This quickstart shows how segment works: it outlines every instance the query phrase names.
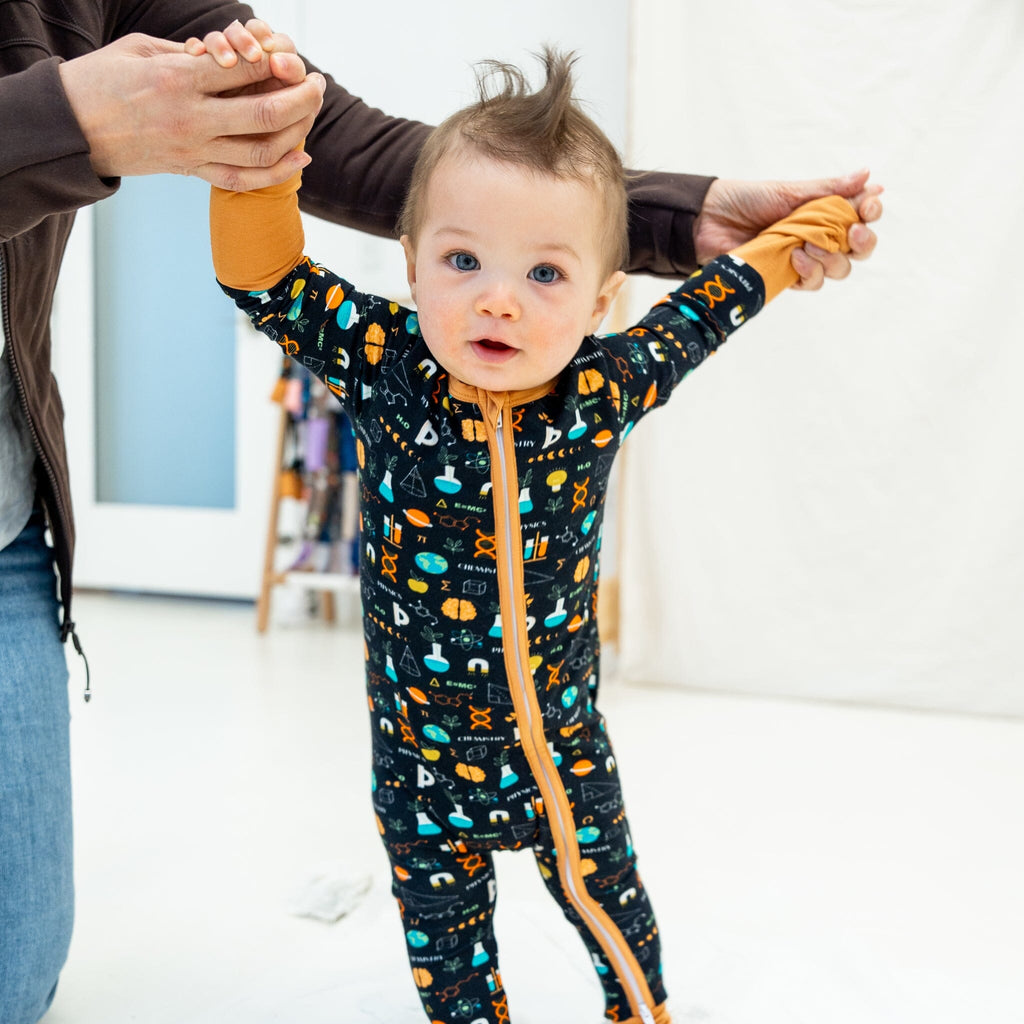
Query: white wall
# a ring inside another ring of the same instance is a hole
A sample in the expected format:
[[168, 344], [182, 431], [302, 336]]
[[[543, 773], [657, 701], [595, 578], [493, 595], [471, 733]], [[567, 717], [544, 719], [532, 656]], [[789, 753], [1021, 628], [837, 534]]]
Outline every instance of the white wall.
[[1024, 590], [1021, 379], [1024, 375], [1015, 243], [1024, 231], [1021, 130], [1024, 90], [1024, 8], [1015, 0], [833, 2], [736, 0], [728, 5], [636, 0], [634, 160], [638, 165], [705, 171], [736, 177], [815, 177], [868, 165], [887, 190], [878, 253], [846, 282], [813, 296], [786, 294], [682, 386], [670, 406], [635, 434], [628, 457], [624, 552], [623, 666], [630, 681], [1024, 715], [1024, 657], [1019, 639]]

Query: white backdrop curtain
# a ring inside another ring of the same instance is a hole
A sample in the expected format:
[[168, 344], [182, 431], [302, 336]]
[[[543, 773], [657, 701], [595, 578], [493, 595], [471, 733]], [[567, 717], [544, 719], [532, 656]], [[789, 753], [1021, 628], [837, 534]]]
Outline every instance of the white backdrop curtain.
[[[705, 171], [747, 178], [811, 177], [869, 166], [887, 193], [877, 255], [816, 295], [785, 294], [680, 386], [669, 406], [645, 423], [626, 447], [619, 545], [622, 595], [620, 667], [626, 681], [1024, 716], [1024, 340], [1020, 313], [1024, 292], [1016, 249], [1024, 231], [1024, 7], [1019, 0], [735, 1], [727, 5], [658, 0], [634, 3], [632, 165]], [[630, 293], [637, 312], [665, 289], [655, 281], [638, 281]]]

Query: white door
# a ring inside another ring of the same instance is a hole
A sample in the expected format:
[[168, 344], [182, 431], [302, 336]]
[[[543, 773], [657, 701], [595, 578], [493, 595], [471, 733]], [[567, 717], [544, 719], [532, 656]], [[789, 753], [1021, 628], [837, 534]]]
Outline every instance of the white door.
[[280, 408], [268, 400], [281, 363], [274, 347], [256, 335], [214, 283], [206, 225], [207, 186], [199, 180], [162, 176], [124, 180], [121, 191], [99, 209], [82, 210], [71, 239], [54, 309], [54, 367], [63, 396], [77, 534], [75, 581], [81, 587], [245, 598], [255, 598], [259, 588]]

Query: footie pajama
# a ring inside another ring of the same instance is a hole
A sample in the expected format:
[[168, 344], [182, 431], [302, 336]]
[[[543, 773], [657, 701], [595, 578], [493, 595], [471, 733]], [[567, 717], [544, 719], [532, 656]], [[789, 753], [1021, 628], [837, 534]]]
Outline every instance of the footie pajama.
[[[244, 195], [213, 190], [212, 223], [217, 277], [254, 325], [332, 389], [355, 427], [360, 490], [361, 583], [367, 692], [373, 739], [373, 799], [379, 831], [387, 849], [415, 984], [431, 1022], [494, 1024], [510, 1020], [493, 928], [496, 893], [491, 853], [499, 849], [532, 850], [547, 887], [581, 935], [605, 993], [608, 1020], [667, 1024], [657, 925], [636, 862], [611, 743], [597, 708], [599, 653], [596, 607], [604, 500], [614, 456], [635, 425], [769, 298], [795, 280], [788, 253], [806, 239], [835, 252], [856, 216], [844, 199], [811, 203], [750, 245], [712, 262], [621, 335], [582, 338], [576, 356], [556, 380], [524, 392], [489, 392], [456, 380], [437, 364], [419, 331], [416, 312], [377, 296], [368, 295], [304, 257], [293, 184]], [[688, 543], [686, 530], [674, 530], [672, 543]]]

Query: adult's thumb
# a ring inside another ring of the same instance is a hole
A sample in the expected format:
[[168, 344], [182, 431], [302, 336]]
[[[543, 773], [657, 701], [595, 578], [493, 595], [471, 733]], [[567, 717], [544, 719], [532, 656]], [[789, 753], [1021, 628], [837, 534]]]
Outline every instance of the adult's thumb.
[[849, 174], [825, 180], [826, 188], [826, 194], [836, 194], [847, 198], [851, 198], [859, 194], [864, 189], [871, 172], [865, 168]]

